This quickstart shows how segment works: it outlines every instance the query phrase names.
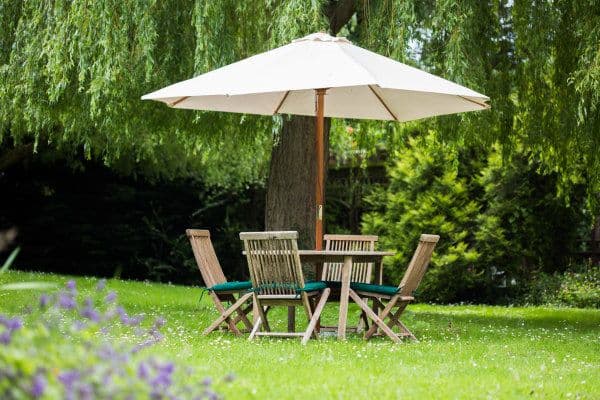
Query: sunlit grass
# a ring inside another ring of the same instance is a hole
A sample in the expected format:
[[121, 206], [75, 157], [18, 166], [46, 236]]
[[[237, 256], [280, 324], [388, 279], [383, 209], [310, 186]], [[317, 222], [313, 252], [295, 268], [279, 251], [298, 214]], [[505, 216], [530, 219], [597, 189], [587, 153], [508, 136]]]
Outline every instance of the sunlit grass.
[[[380, 337], [365, 343], [358, 335], [350, 335], [346, 343], [330, 338], [310, 342], [305, 348], [296, 340], [260, 338], [253, 342], [225, 333], [215, 333], [203, 338], [199, 333], [217, 316], [207, 295], [200, 301], [200, 290], [196, 288], [114, 280], [108, 280], [108, 287], [117, 292], [120, 303], [131, 313], [144, 313], [150, 318], [163, 315], [168, 321], [163, 329], [165, 340], [158, 345], [145, 350], [196, 368], [200, 373], [189, 377], [210, 376], [218, 379], [231, 372], [237, 377], [233, 384], [224, 386], [221, 390], [229, 398], [404, 398], [600, 398], [600, 310], [544, 308], [513, 308], [482, 306], [449, 306], [411, 305], [405, 316], [405, 321], [421, 341], [396, 345]], [[17, 314], [26, 307], [36, 304], [40, 292], [23, 290], [19, 291], [0, 291], [0, 313]], [[52, 281], [62, 286], [70, 277], [56, 275], [10, 272], [0, 276], [0, 284], [23, 281]], [[97, 280], [89, 278], [75, 278], [80, 291], [93, 291]], [[324, 321], [334, 323], [337, 304], [327, 305]], [[286, 313], [282, 310], [273, 314], [274, 321], [284, 326]], [[359, 312], [352, 306], [350, 316], [355, 319]], [[304, 324], [304, 316], [298, 311], [297, 320]]]

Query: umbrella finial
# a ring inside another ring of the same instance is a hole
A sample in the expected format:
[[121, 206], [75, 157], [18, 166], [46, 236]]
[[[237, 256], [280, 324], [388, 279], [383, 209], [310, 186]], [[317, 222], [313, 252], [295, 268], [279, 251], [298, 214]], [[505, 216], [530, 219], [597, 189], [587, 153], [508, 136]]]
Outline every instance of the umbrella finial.
[[292, 40], [292, 43], [300, 42], [305, 41], [314, 41], [331, 42], [352, 43], [351, 41], [344, 37], [338, 37], [332, 36], [325, 32], [316, 32], [318, 33], [313, 33], [304, 37]]

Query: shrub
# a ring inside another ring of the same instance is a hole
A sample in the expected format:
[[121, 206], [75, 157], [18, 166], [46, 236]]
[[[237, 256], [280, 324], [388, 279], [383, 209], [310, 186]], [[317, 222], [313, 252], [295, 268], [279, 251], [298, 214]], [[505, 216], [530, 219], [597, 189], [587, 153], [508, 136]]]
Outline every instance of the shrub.
[[[461, 301], [499, 303], [514, 302], [528, 292], [530, 296], [545, 296], [542, 290], [529, 287], [537, 270], [551, 275], [555, 272], [563, 272], [570, 256], [576, 249], [577, 240], [588, 227], [581, 185], [571, 185], [569, 192], [558, 193], [559, 174], [540, 172], [542, 162], [517, 146], [509, 160], [503, 160], [500, 147], [485, 149], [466, 146], [458, 149], [436, 141], [436, 132], [420, 133], [409, 139], [405, 148], [397, 152], [388, 167], [389, 186], [376, 189], [365, 199], [371, 210], [363, 215], [363, 233], [379, 234], [382, 247], [396, 251], [396, 256], [387, 263], [385, 272], [389, 282], [397, 283], [406, 268], [421, 233], [436, 233], [441, 237], [421, 287], [421, 300], [440, 302], [457, 302]], [[540, 281], [532, 285], [552, 285], [548, 277], [548, 282]], [[545, 301], [537, 297], [534, 302]]]
[[372, 192], [366, 200], [372, 211], [363, 215], [363, 231], [380, 235], [380, 246], [398, 252], [385, 265], [386, 278], [393, 283], [399, 282], [413, 253], [421, 233], [433, 233], [441, 236], [429, 269], [421, 286], [420, 299], [439, 302], [457, 301], [473, 288], [482, 277], [476, 266], [480, 255], [473, 245], [476, 219], [479, 212], [479, 205], [472, 199], [467, 181], [459, 173], [458, 152], [436, 142], [434, 133], [409, 139], [408, 148], [401, 154], [397, 154], [395, 163], [388, 168], [390, 183], [387, 188], [380, 188]]
[[161, 328], [165, 323], [164, 319], [158, 318], [150, 323], [144, 323], [144, 315], [131, 315], [116, 303], [116, 293], [106, 291], [104, 281], [99, 281], [97, 296], [81, 299], [73, 281], [67, 284], [66, 289], [52, 295], [41, 295], [38, 305], [19, 317], [0, 316], [0, 399], [56, 398], [75, 399], [110, 398], [117, 399], [149, 398], [154, 399], [215, 399], [220, 397], [213, 389], [210, 378], [187, 385], [182, 378], [193, 374], [193, 370], [186, 366], [179, 366], [170, 361], [144, 355], [144, 349], [162, 340]]
[[588, 308], [600, 308], [600, 265], [588, 265], [575, 272], [570, 271], [565, 273], [557, 295], [560, 303], [564, 305], [576, 307]]
[[557, 273], [551, 274], [539, 273], [531, 280], [527, 289], [522, 296], [522, 302], [526, 304], [539, 305], [547, 305], [573, 307], [588, 308], [600, 308], [600, 265], [585, 264], [577, 266], [570, 266], [568, 271], [561, 274]]

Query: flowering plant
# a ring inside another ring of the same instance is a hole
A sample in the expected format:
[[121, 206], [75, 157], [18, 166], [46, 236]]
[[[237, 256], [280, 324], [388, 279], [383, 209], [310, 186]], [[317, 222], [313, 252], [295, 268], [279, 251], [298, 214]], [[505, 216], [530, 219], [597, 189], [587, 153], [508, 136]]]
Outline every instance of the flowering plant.
[[[172, 362], [144, 355], [144, 349], [158, 343], [163, 337], [161, 330], [166, 321], [160, 317], [152, 321], [145, 321], [145, 314], [131, 315], [117, 303], [117, 294], [106, 289], [106, 280], [98, 281], [95, 295], [83, 298], [78, 292], [74, 281], [69, 281], [64, 289], [56, 293], [41, 295], [37, 305], [28, 309], [21, 317], [0, 316], [0, 399], [20, 399], [63, 398], [67, 400], [103, 398], [116, 399], [217, 399], [221, 397], [214, 391], [212, 379], [208, 378], [192, 384], [182, 384], [183, 377], [192, 375], [193, 369], [176, 365]], [[224, 381], [231, 381], [233, 377], [227, 376]]]

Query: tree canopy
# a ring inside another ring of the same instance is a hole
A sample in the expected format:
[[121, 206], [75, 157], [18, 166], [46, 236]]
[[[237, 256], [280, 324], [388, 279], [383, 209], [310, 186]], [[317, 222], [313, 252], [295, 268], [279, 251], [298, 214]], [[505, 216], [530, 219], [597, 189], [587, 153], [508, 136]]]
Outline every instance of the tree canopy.
[[[546, 169], [560, 172], [566, 187], [570, 181], [587, 180], [590, 194], [600, 191], [600, 0], [546, 0], [360, 1], [332, 0], [196, 1], [114, 0], [99, 2], [90, 0], [22, 1], [0, 2], [0, 138], [3, 142], [0, 158], [25, 145], [28, 151], [48, 151], [75, 161], [82, 156], [99, 160], [123, 172], [154, 176], [199, 175], [208, 182], [229, 186], [263, 180], [274, 137], [276, 141], [282, 119], [169, 109], [163, 105], [139, 101], [142, 94], [286, 43], [296, 37], [320, 30], [338, 30], [356, 44], [463, 84], [491, 97], [492, 111], [437, 118], [421, 123], [435, 125], [444, 141], [461, 144], [469, 140], [490, 145], [498, 140], [507, 153], [518, 144], [527, 146], [543, 160]], [[357, 137], [380, 131], [383, 143], [391, 147], [403, 129], [402, 124], [352, 123], [361, 127], [352, 140], [371, 146], [374, 140]], [[334, 129], [332, 142], [347, 140], [345, 129]]]

